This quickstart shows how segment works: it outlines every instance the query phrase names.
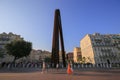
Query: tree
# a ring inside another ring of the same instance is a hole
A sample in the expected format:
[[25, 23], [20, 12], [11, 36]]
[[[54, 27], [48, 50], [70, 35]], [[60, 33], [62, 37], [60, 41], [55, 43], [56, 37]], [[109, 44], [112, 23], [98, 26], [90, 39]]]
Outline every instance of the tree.
[[82, 56], [78, 56], [77, 61], [81, 63], [82, 63]]
[[51, 58], [50, 57], [46, 57], [44, 61], [47, 63], [50, 63], [51, 62]]
[[0, 58], [3, 58], [4, 57], [4, 53], [3, 55], [4, 51], [1, 47], [0, 49]]
[[16, 41], [12, 41], [12, 42], [5, 45], [5, 48], [7, 52], [7, 54], [11, 55], [15, 57], [14, 60], [15, 61], [17, 59], [21, 58], [25, 56], [28, 56], [29, 55], [32, 48], [32, 44], [33, 43], [22, 40], [18, 40]]
[[88, 61], [88, 63], [92, 63], [92, 59], [89, 57], [87, 57]]
[[86, 64], [84, 63], [86, 63], [86, 58], [84, 57], [82, 57], [82, 63]]

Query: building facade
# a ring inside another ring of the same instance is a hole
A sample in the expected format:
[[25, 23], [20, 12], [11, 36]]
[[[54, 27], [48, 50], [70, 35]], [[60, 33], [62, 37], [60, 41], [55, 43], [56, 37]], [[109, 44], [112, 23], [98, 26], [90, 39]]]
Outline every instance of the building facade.
[[33, 49], [27, 59], [28, 61], [33, 62], [37, 61], [38, 62], [42, 62], [46, 59], [44, 58], [51, 58], [51, 53], [48, 51], [36, 50]]
[[11, 41], [18, 40], [23, 40], [23, 38], [19, 35], [14, 34], [10, 32], [9, 34], [8, 32], [8, 34], [4, 32], [0, 34], [0, 48], [4, 48], [4, 45], [11, 42]]
[[80, 42], [81, 50], [82, 54], [83, 55], [81, 56], [86, 58], [86, 62], [92, 63], [95, 64], [109, 64], [120, 63], [120, 34], [102, 34], [96, 33], [94, 34], [87, 34]]
[[[59, 62], [62, 63], [63, 63], [62, 55], [62, 51], [59, 51]], [[65, 61], [66, 59], [66, 51], [65, 53]]]
[[[14, 59], [14, 57], [5, 53], [6, 52], [4, 47], [6, 44], [11, 42], [15, 40], [23, 40], [23, 38], [19, 35], [14, 34], [10, 32], [11, 33], [6, 33], [4, 32], [0, 34], [0, 51], [3, 55], [2, 59], [1, 57], [0, 59], [0, 63], [3, 62], [12, 62]], [[31, 62], [40, 61], [42, 62], [44, 59], [48, 57], [51, 58], [51, 53], [48, 51], [37, 50], [33, 50], [29, 53], [31, 54], [27, 57], [24, 57], [17, 60], [16, 61], [16, 62], [29, 61]]]
[[67, 61], [72, 62], [73, 62], [73, 52], [69, 52], [65, 55], [67, 55]]
[[73, 53], [73, 59], [75, 63], [79, 63], [80, 62], [79, 58], [80, 60], [82, 56], [81, 53], [81, 48], [77, 47], [75, 47]]

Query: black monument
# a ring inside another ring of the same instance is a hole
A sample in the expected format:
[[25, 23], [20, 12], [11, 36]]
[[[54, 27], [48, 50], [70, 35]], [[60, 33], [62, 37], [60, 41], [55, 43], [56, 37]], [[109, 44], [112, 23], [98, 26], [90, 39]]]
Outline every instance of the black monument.
[[59, 37], [60, 39], [61, 46], [62, 56], [62, 62], [64, 67], [66, 67], [65, 55], [64, 44], [62, 30], [61, 18], [60, 14], [60, 10], [58, 9], [55, 10], [54, 20], [54, 24], [53, 35], [52, 46], [52, 50], [51, 63], [52, 67], [54, 67], [55, 68], [58, 63], [59, 65]]

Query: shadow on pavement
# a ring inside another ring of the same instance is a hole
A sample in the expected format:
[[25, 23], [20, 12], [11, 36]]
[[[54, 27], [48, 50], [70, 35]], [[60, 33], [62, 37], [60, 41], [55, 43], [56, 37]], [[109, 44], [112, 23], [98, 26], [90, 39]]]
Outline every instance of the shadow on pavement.
[[1, 70], [0, 68], [0, 73], [27, 73], [34, 72], [41, 71], [41, 69], [25, 69], [19, 68], [15, 69], [11, 68], [12, 69], [6, 69], [2, 68]]
[[112, 76], [112, 74], [91, 74], [79, 73], [75, 73], [72, 75], [79, 76]]

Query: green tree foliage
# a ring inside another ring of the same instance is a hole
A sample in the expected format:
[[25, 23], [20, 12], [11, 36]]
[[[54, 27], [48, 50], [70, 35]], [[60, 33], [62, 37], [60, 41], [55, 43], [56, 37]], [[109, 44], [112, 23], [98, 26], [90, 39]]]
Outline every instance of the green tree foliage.
[[16, 41], [12, 41], [12, 42], [5, 45], [6, 51], [7, 49], [7, 54], [11, 55], [15, 57], [14, 61], [19, 58], [21, 58], [25, 56], [28, 56], [29, 55], [32, 48], [32, 44], [33, 43], [29, 42], [23, 40], [20, 40]]
[[45, 60], [46, 63], [50, 63], [51, 62], [51, 58], [50, 57], [46, 57]]
[[82, 63], [85, 64], [86, 62], [86, 58], [84, 57], [82, 57]]
[[77, 61], [81, 63], [82, 61], [82, 56], [78, 56]]
[[0, 58], [3, 58], [3, 55], [4, 51], [1, 47], [0, 49]]

